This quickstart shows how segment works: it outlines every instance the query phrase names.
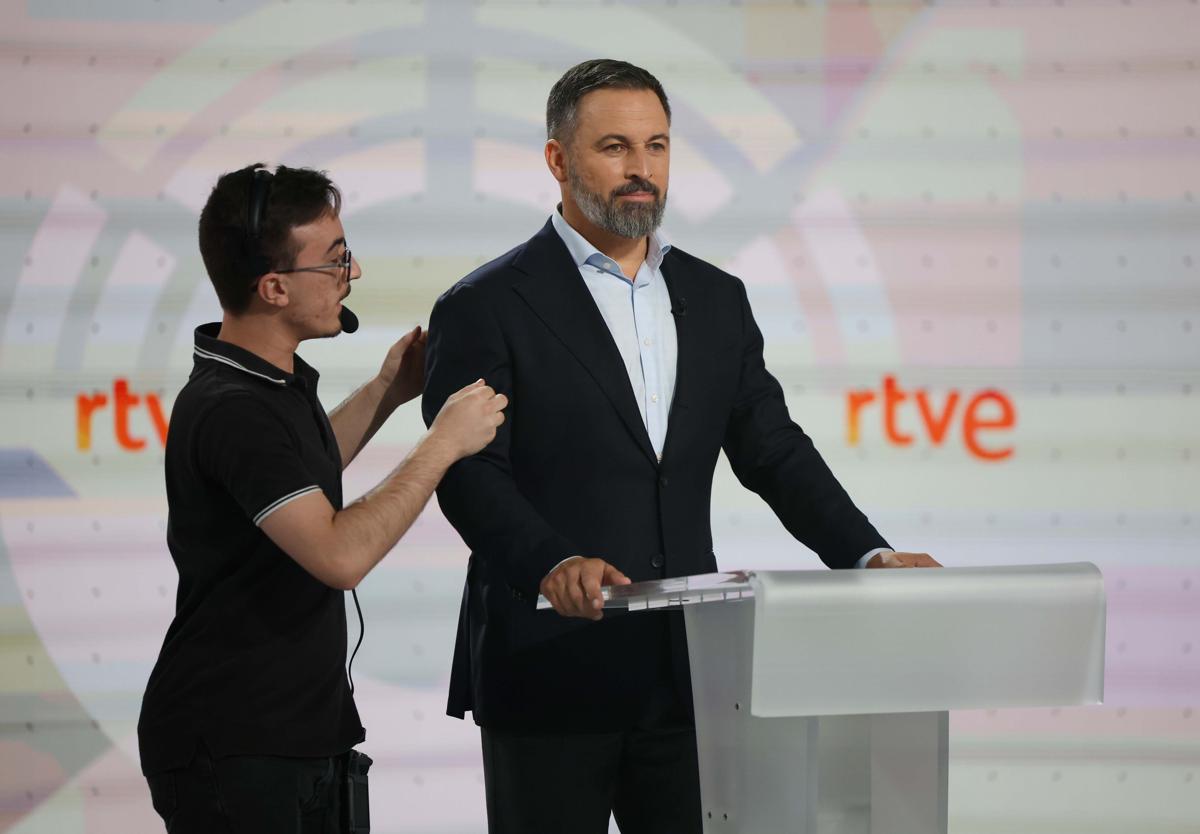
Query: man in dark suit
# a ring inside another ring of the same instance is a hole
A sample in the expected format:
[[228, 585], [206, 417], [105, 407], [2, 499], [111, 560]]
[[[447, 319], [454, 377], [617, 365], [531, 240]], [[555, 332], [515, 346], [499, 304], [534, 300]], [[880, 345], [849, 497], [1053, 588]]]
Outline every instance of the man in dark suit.
[[[480, 376], [510, 398], [509, 418], [486, 450], [453, 466], [437, 491], [441, 508], [471, 549], [447, 711], [461, 718], [468, 709], [481, 727], [490, 831], [529, 834], [606, 831], [610, 809], [623, 832], [700, 832], [700, 803], [683, 619], [675, 611], [601, 618], [600, 585], [715, 571], [709, 518], [711, 487], [717, 456], [723, 448], [739, 480], [764, 498], [793, 535], [833, 568], [936, 565], [926, 554], [896, 554], [847, 496], [801, 429], [789, 417], [782, 390], [764, 366], [762, 340], [741, 281], [667, 243], [658, 231], [668, 187], [670, 110], [666, 94], [652, 74], [623, 62], [597, 59], [570, 69], [550, 92], [546, 164], [561, 186], [562, 206], [533, 238], [464, 278], [440, 298], [431, 316], [424, 409], [428, 421], [452, 392]], [[540, 590], [563, 617], [533, 609]]]

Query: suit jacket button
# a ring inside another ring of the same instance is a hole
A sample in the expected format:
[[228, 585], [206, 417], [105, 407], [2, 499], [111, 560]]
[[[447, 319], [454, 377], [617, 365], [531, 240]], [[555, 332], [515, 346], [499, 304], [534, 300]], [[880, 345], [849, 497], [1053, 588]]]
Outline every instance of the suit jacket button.
[[659, 481], [659, 485], [664, 488], [668, 486], [668, 480], [666, 476], [660, 476]]
[[662, 554], [656, 554], [651, 558], [650, 562], [653, 568], [657, 569], [661, 569], [665, 563], [664, 558]]

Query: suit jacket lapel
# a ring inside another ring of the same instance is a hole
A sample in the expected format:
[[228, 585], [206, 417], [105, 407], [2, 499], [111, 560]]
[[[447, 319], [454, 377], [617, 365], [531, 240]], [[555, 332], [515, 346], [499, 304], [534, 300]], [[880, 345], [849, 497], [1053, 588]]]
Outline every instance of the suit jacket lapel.
[[702, 368], [697, 366], [697, 360], [701, 355], [703, 333], [696, 323], [696, 316], [688, 316], [688, 309], [683, 280], [672, 266], [673, 260], [669, 252], [660, 267], [671, 301], [671, 307], [674, 317], [677, 340], [677, 361], [675, 386], [668, 419], [667, 433], [664, 443], [663, 459], [666, 460], [669, 453], [680, 441], [681, 425], [686, 421], [689, 395], [702, 383]]
[[608, 328], [566, 247], [548, 221], [544, 228], [529, 241], [515, 259], [514, 266], [529, 277], [515, 284], [514, 289], [548, 328], [579, 361], [600, 387], [637, 443], [654, 463], [657, 459], [634, 396], [623, 360]]

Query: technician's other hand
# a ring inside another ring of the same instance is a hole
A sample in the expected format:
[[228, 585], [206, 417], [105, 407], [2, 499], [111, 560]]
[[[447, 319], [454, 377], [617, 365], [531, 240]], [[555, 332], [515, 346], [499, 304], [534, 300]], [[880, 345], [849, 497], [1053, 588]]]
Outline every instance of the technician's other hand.
[[933, 568], [943, 566], [926, 553], [886, 552], [877, 554], [870, 559], [867, 564], [867, 568]]
[[411, 400], [421, 394], [424, 384], [424, 356], [428, 333], [419, 325], [399, 339], [389, 350], [377, 376], [378, 381], [383, 387], [386, 397], [396, 405], [402, 404]]
[[543, 579], [540, 585], [540, 591], [551, 603], [555, 611], [564, 617], [580, 617], [596, 620], [602, 619], [604, 602], [601, 587], [605, 585], [629, 585], [631, 580], [614, 567], [601, 559], [576, 556], [560, 564]]
[[477, 453], [487, 446], [495, 437], [497, 428], [506, 420], [502, 410], [508, 405], [508, 397], [497, 393], [481, 379], [467, 386], [450, 396], [444, 404], [433, 422], [430, 432], [438, 441], [446, 444], [455, 460]]

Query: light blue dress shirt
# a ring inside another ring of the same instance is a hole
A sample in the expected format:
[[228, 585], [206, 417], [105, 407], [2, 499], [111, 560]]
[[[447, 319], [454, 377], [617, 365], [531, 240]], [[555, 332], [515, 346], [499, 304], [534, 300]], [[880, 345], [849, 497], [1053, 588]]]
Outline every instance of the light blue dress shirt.
[[[557, 209], [552, 215], [552, 224], [569, 251], [615, 342], [624, 363], [636, 401], [655, 453], [661, 463], [676, 379], [678, 343], [670, 297], [661, 270], [662, 261], [671, 246], [659, 229], [649, 235], [646, 258], [631, 281], [618, 264], [591, 244], [563, 218]], [[865, 554], [855, 566], [862, 569], [875, 554], [891, 550], [881, 547]]]
[[615, 261], [602, 253], [566, 222], [556, 210], [551, 218], [555, 229], [567, 247], [615, 342], [625, 366], [638, 407], [655, 452], [661, 462], [671, 404], [675, 388], [677, 361], [677, 337], [670, 297], [661, 270], [663, 258], [671, 247], [659, 231], [650, 235], [646, 258], [631, 281]]

